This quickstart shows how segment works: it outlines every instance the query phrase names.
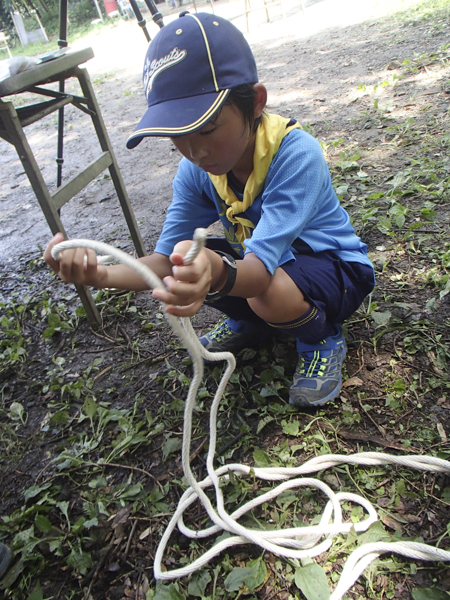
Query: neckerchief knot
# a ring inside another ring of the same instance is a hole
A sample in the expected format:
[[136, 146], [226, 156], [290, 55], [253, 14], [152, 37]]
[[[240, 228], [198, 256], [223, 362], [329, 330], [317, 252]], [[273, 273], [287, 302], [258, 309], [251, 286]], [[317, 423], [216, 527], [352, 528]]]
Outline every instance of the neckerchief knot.
[[287, 134], [294, 129], [302, 128], [298, 123], [290, 124], [293, 120], [272, 114], [263, 113], [262, 122], [259, 126], [256, 133], [253, 163], [253, 170], [245, 185], [242, 201], [238, 199], [228, 184], [228, 178], [226, 174], [218, 176], [208, 174], [219, 196], [228, 207], [226, 211], [226, 217], [234, 226], [235, 237], [245, 251], [244, 240], [250, 238], [255, 227], [251, 220], [240, 215], [248, 209], [262, 190], [271, 163], [279, 148], [282, 141]]

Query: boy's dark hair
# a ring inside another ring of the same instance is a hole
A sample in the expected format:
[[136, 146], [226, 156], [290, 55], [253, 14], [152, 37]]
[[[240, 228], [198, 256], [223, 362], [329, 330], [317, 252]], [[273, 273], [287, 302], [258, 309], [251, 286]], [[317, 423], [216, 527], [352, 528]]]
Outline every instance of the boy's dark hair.
[[235, 106], [241, 113], [244, 120], [244, 124], [248, 125], [252, 132], [256, 132], [256, 131], [262, 120], [262, 116], [255, 119], [254, 116], [254, 104], [257, 94], [253, 84], [244, 84], [232, 88], [227, 98], [226, 103]]

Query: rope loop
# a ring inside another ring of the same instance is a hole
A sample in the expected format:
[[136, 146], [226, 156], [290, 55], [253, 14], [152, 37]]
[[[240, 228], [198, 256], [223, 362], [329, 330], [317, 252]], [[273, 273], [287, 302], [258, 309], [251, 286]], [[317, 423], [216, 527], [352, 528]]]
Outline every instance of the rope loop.
[[[303, 476], [344, 464], [364, 466], [393, 465], [425, 471], [450, 472], [450, 462], [431, 456], [395, 456], [384, 453], [366, 452], [349, 455], [325, 455], [314, 457], [298, 467], [280, 468], [254, 468], [241, 464], [231, 464], [215, 469], [213, 465], [217, 435], [217, 417], [219, 404], [236, 363], [233, 354], [227, 352], [211, 353], [202, 346], [188, 318], [178, 318], [164, 312], [170, 325], [186, 348], [192, 359], [194, 372], [185, 405], [182, 452], [182, 467], [189, 486], [183, 494], [157, 548], [154, 563], [154, 575], [157, 580], [170, 580], [188, 576], [228, 548], [238, 545], [253, 543], [277, 555], [290, 558], [315, 557], [329, 549], [336, 535], [347, 534], [353, 529], [357, 532], [366, 531], [378, 518], [375, 508], [367, 499], [352, 493], [335, 492], [320, 480]], [[319, 524], [282, 530], [266, 529], [262, 530], [245, 527], [238, 522], [241, 517], [256, 507], [273, 500], [283, 492], [306, 486], [317, 489], [325, 495], [328, 500]], [[210, 413], [210, 441], [206, 464], [208, 476], [200, 482], [196, 480], [189, 463], [194, 403], [204, 373], [203, 359], [210, 361], [226, 361], [227, 365], [212, 402]], [[329, 600], [340, 600], [371, 562], [384, 553], [397, 553], [412, 559], [450, 562], [450, 552], [419, 543], [398, 541], [394, 543], [371, 543], [360, 545], [348, 558], [336, 587]], [[162, 568], [163, 557], [170, 537], [176, 526], [184, 536], [194, 539], [201, 539], [225, 531], [233, 535], [220, 541], [189, 565], [168, 571]], [[160, 279], [144, 264], [121, 250], [104, 243], [83, 239], [73, 239], [55, 245], [51, 254], [57, 260], [65, 249], [83, 247], [112, 256], [139, 274], [150, 289], [165, 287]], [[226, 511], [221, 486], [228, 479], [231, 472], [240, 477], [249, 475], [265, 481], [280, 482], [276, 487], [247, 502], [230, 514]], [[197, 498], [201, 501], [213, 525], [203, 529], [189, 529], [182, 520], [184, 513]], [[341, 505], [348, 502], [359, 504], [367, 516], [360, 522], [343, 522]], [[185, 264], [190, 264], [204, 245], [206, 231], [198, 229], [194, 235], [194, 244], [185, 259]], [[205, 491], [209, 487], [215, 488], [215, 508]]]

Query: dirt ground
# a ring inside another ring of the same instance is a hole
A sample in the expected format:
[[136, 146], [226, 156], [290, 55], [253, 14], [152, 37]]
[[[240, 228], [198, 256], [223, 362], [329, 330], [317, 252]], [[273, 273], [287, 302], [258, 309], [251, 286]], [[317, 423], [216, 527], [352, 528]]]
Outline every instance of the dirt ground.
[[[261, 82], [267, 85], [269, 96], [268, 110], [295, 117], [302, 123], [309, 123], [322, 138], [348, 132], [354, 108], [352, 95], [359, 82], [369, 83], [375, 72], [379, 74], [394, 59], [415, 52], [422, 53], [434, 47], [434, 40], [411, 33], [411, 38], [395, 42], [396, 32], [379, 31], [372, 20], [360, 26], [357, 22], [385, 13], [389, 2], [326, 1], [307, 1], [304, 16], [296, 0], [287, 3], [285, 22], [277, 9], [271, 8], [272, 23], [265, 23], [263, 10], [250, 15], [250, 32], [248, 36], [256, 57]], [[95, 86], [97, 97], [147, 249], [151, 251], [158, 236], [171, 195], [171, 184], [179, 159], [170, 141], [163, 139], [147, 140], [133, 151], [126, 150], [125, 141], [145, 111], [145, 99], [142, 92], [141, 73], [147, 42], [136, 22], [120, 21], [116, 27], [99, 35], [94, 34], [71, 46], [74, 50], [91, 46], [96, 56], [86, 67]], [[31, 256], [48, 241], [48, 228], [14, 149], [4, 142], [0, 146], [1, 187], [0, 238], [1, 261], [7, 263]], [[83, 237], [118, 243], [121, 248], [128, 248], [126, 227], [109, 179], [101, 176], [62, 210], [62, 218], [70, 237]], [[98, 154], [98, 145], [88, 118], [70, 106], [66, 111], [66, 131], [64, 151], [64, 179], [73, 176], [81, 165], [86, 164]], [[27, 128], [27, 136], [50, 190], [55, 188], [56, 173], [55, 156], [57, 139], [56, 118], [55, 114]], [[218, 15], [233, 19], [237, 26], [244, 27], [241, 3], [220, 0], [213, 6]], [[147, 27], [153, 37], [158, 29], [151, 20]], [[406, 0], [400, 4], [406, 7], [415, 3]], [[169, 12], [165, 20], [177, 17]], [[367, 139], [377, 134], [368, 131]], [[27, 102], [24, 95], [17, 102]], [[211, 10], [209, 4], [204, 4], [205, 10]]]
[[[293, 340], [277, 341], [238, 356], [240, 367], [228, 390], [220, 416], [218, 461], [280, 460], [285, 467], [328, 452], [348, 454], [364, 450], [448, 456], [450, 430], [448, 373], [450, 309], [445, 289], [448, 258], [449, 188], [448, 135], [450, 91], [448, 23], [414, 16], [415, 0], [397, 2], [406, 11], [402, 18], [389, 17], [394, 5], [386, 0], [306, 0], [304, 14], [296, 0], [288, 0], [285, 21], [276, 7], [270, 9], [272, 23], [265, 23], [264, 10], [251, 14], [248, 38], [256, 57], [260, 79], [269, 88], [269, 111], [296, 118], [321, 141], [338, 193], [368, 247], [376, 268], [378, 287], [373, 297], [345, 327], [349, 348], [341, 402], [317, 413], [293, 412], [285, 400], [296, 361]], [[76, 311], [80, 304], [72, 289], [56, 281], [40, 258], [50, 233], [15, 151], [3, 141], [0, 145], [0, 305], [2, 353], [0, 423], [0, 538], [14, 548], [14, 565], [0, 587], [13, 600], [48, 598], [110, 600], [250, 597], [263, 600], [301, 598], [294, 571], [301, 566], [266, 553], [267, 575], [257, 586], [232, 590], [225, 576], [260, 556], [253, 548], [226, 553], [201, 579], [156, 589], [152, 569], [156, 547], [183, 488], [180, 452], [183, 404], [192, 367], [156, 305], [146, 294], [96, 296], [105, 324], [96, 330]], [[146, 140], [130, 152], [124, 143], [145, 110], [140, 69], [147, 42], [135, 22], [121, 22], [74, 45], [92, 46], [96, 56], [87, 65], [146, 248], [153, 250], [164, 219], [179, 158], [169, 139]], [[388, 534], [448, 547], [450, 489], [446, 474], [405, 475], [402, 470], [349, 473], [342, 468], [333, 481], [342, 487], [355, 483], [375, 496]], [[110, 178], [102, 175], [61, 210], [68, 236], [101, 240], [134, 252]], [[450, 588], [450, 576], [444, 564], [414, 566], [391, 559], [356, 584], [348, 598], [442, 599]], [[64, 178], [94, 158], [99, 149], [88, 118], [71, 107], [66, 109]], [[27, 128], [28, 138], [50, 189], [55, 189], [56, 116], [51, 116]], [[196, 409], [192, 462], [197, 478], [204, 478], [210, 398], [219, 374], [210, 369]], [[198, 547], [174, 533], [166, 566], [171, 568], [194, 556]], [[243, 28], [242, 2], [217, 0], [213, 10]], [[420, 141], [427, 137], [443, 140], [429, 151], [438, 166], [432, 174], [429, 160], [413, 178], [412, 168], [420, 163]], [[198, 334], [217, 321], [217, 312], [204, 308], [193, 321]], [[341, 553], [318, 557], [328, 577], [344, 563]], [[23, 358], [7, 352], [12, 338], [24, 349]], [[284, 509], [281, 504], [269, 514], [275, 522]], [[177, 15], [160, 4], [166, 21]], [[420, 587], [428, 589], [428, 596], [414, 595]], [[220, 584], [212, 590], [213, 569]], [[304, 511], [314, 512], [309, 496]], [[190, 516], [199, 517], [201, 510], [196, 505]], [[152, 36], [157, 26], [148, 24]]]

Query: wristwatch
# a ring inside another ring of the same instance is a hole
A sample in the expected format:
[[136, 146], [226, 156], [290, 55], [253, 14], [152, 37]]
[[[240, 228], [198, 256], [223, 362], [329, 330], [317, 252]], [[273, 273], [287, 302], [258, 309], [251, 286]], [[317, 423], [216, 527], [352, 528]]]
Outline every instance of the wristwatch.
[[214, 251], [221, 256], [223, 262], [227, 265], [228, 269], [227, 278], [225, 284], [221, 290], [209, 292], [206, 296], [206, 302], [212, 303], [228, 295], [234, 286], [236, 280], [237, 272], [237, 264], [233, 257], [226, 253], [219, 251]]

